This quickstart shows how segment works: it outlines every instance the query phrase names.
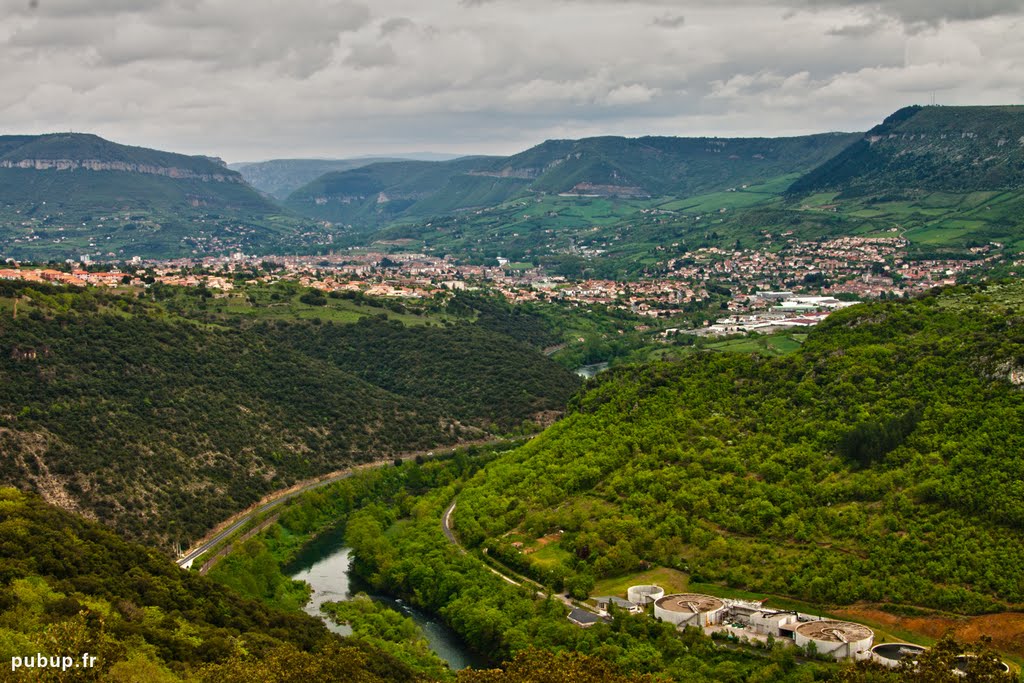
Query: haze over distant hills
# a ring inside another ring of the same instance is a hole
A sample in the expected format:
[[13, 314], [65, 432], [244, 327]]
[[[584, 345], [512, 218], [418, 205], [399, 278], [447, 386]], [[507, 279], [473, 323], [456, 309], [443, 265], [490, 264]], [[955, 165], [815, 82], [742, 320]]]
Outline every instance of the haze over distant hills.
[[246, 181], [255, 188], [280, 200], [286, 199], [292, 192], [314, 180], [325, 173], [345, 171], [380, 162], [408, 160], [437, 161], [444, 161], [456, 158], [456, 155], [433, 153], [416, 153], [379, 156], [365, 156], [337, 159], [278, 159], [255, 162], [243, 162], [228, 164], [229, 168], [239, 172]]

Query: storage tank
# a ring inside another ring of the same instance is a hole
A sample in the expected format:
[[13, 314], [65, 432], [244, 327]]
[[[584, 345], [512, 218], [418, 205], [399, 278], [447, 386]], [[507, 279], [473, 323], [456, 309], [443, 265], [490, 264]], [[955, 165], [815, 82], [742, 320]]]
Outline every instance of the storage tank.
[[[954, 664], [954, 672], [960, 675], [966, 676], [970, 668], [971, 662], [975, 657], [975, 655], [968, 653], [956, 657]], [[1010, 669], [1009, 665], [1004, 662], [999, 663], [1001, 669], [1004, 673], [1008, 673]]]
[[829, 620], [802, 623], [795, 631], [795, 642], [798, 647], [805, 647], [811, 643], [815, 644], [818, 653], [829, 655], [836, 659], [865, 659], [870, 657], [873, 640], [873, 632], [868, 627], [855, 623]]
[[927, 648], [917, 645], [905, 643], [887, 643], [875, 646], [872, 650], [873, 658], [880, 663], [890, 667], [898, 667], [905, 661], [916, 661]]
[[645, 605], [656, 602], [664, 596], [664, 589], [656, 585], [638, 585], [627, 588], [627, 599], [634, 604]]
[[726, 608], [724, 601], [712, 596], [700, 594], [674, 594], [662, 597], [654, 602], [654, 615], [667, 622], [680, 626], [692, 625], [702, 628], [718, 624], [722, 622]]

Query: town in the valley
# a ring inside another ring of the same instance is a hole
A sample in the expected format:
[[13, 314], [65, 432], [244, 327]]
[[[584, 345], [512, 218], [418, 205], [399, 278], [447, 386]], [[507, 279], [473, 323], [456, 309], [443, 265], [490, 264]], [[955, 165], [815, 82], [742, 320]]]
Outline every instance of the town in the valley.
[[[158, 260], [134, 258], [129, 261], [94, 262], [87, 258], [45, 267], [8, 260], [0, 270], [0, 279], [105, 287], [163, 285], [204, 288], [222, 297], [239, 287], [287, 281], [325, 292], [357, 292], [369, 297], [420, 300], [448, 296], [454, 291], [485, 289], [500, 294], [512, 303], [546, 301], [586, 307], [599, 306], [628, 312], [660, 323], [658, 331], [664, 336], [682, 333], [716, 336], [814, 326], [834, 311], [861, 300], [910, 296], [970, 278], [1002, 264], [1005, 258], [996, 243], [970, 249], [970, 258], [912, 259], [908, 254], [906, 241], [898, 237], [841, 237], [826, 241], [804, 242], [789, 238], [782, 250], [702, 248], [664, 263], [664, 275], [631, 280], [571, 279], [531, 264], [514, 264], [500, 257], [491, 265], [464, 264], [452, 257], [371, 249], [351, 249], [323, 255], [252, 256], [237, 252], [228, 256]], [[685, 324], [673, 328], [671, 320], [707, 306], [714, 294], [716, 307], [701, 325]]]

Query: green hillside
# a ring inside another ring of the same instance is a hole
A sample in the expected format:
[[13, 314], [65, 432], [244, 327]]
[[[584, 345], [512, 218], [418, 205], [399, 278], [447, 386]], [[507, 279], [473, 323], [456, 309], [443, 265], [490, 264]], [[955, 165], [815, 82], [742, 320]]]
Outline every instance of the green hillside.
[[463, 210], [493, 207], [514, 198], [538, 193], [633, 198], [657, 196], [685, 197], [702, 192], [765, 180], [782, 174], [809, 170], [843, 149], [855, 136], [844, 134], [825, 134], [795, 138], [763, 139], [658, 138], [653, 137], [633, 139], [612, 137], [549, 141], [509, 158], [471, 157], [445, 162], [405, 162], [378, 164], [324, 176], [291, 194], [286, 205], [304, 215], [355, 226], [363, 231], [395, 221], [424, 221], [434, 216]]
[[[600, 375], [574, 403], [568, 417], [513, 454], [491, 464], [460, 492], [454, 520], [463, 540], [523, 571], [581, 596], [590, 593], [596, 581], [633, 575], [655, 566], [674, 569], [711, 591], [745, 590], [797, 598], [819, 606], [870, 602], [920, 606], [964, 614], [1019, 610], [1024, 603], [1024, 491], [1024, 396], [1020, 389], [1024, 352], [1024, 284], [1014, 283], [951, 290], [916, 301], [862, 305], [835, 314], [812, 332], [800, 349], [784, 357], [721, 353], [697, 354], [676, 362], [619, 368]], [[526, 555], [510, 545], [514, 540], [541, 551]]]
[[955, 192], [1001, 191], [1024, 187], [1024, 106], [958, 107], [927, 107], [913, 106], [896, 112], [840, 153], [793, 184], [790, 191], [796, 193], [839, 191], [844, 198], [870, 194], [895, 194], [926, 191]]
[[[0, 488], [0, 658], [4, 663], [3, 681], [88, 681], [166, 683], [185, 680], [198, 682], [267, 681], [422, 681], [417, 671], [390, 654], [359, 640], [337, 638], [321, 622], [300, 612], [282, 612], [245, 598], [195, 573], [185, 572], [153, 550], [124, 541], [100, 525], [48, 506], [39, 497], [10, 488]], [[38, 653], [51, 657], [70, 657], [71, 670], [31, 667], [24, 662]], [[83, 668], [82, 656], [93, 657]]]
[[293, 244], [302, 242], [303, 221], [285, 213], [246, 184], [242, 176], [210, 158], [182, 155], [113, 143], [89, 134], [55, 134], [51, 135], [0, 137], [0, 254], [25, 259], [67, 258], [88, 254], [95, 257], [170, 256], [227, 252], [237, 250], [259, 251], [280, 247], [283, 237]]
[[996, 106], [988, 107], [909, 107], [894, 114], [867, 134], [830, 134], [778, 139], [619, 138], [611, 137], [549, 141], [513, 156], [452, 176], [445, 190], [385, 211], [386, 202], [353, 222], [361, 232], [383, 226], [363, 239], [410, 240], [412, 246], [489, 263], [499, 254], [517, 261], [536, 261], [568, 275], [585, 269], [605, 277], [628, 277], [655, 270], [670, 257], [704, 246], [760, 245], [764, 233], [786, 233], [804, 241], [841, 235], [906, 237], [911, 254], [964, 253], [967, 248], [998, 242], [1015, 251], [1024, 247], [1019, 210], [1024, 204], [1023, 165], [1024, 107]]
[[288, 207], [307, 216], [355, 226], [379, 225], [394, 219], [421, 200], [432, 197], [442, 191], [452, 178], [489, 163], [488, 157], [467, 157], [449, 161], [400, 161], [374, 164], [346, 171], [326, 174], [291, 194], [286, 203]]
[[[349, 304], [347, 308], [301, 303], [299, 294], [273, 293], [263, 309], [247, 306], [244, 313], [207, 313], [203, 292], [191, 291], [161, 302], [93, 290], [71, 291], [0, 284], [0, 468], [0, 482], [37, 490], [51, 501], [100, 519], [129, 534], [167, 547], [197, 539], [213, 525], [274, 489], [354, 463], [507, 432], [561, 409], [578, 384], [577, 378], [530, 346], [492, 329], [500, 320], [438, 324], [438, 320], [406, 314], [391, 322], [382, 308]], [[282, 295], [295, 297], [293, 313], [261, 315], [281, 311]], [[12, 319], [12, 297], [20, 297], [17, 320]], [[175, 293], [165, 288], [153, 292], [162, 299]]]
[[856, 136], [848, 134], [830, 133], [826, 134], [789, 138], [697, 138], [645, 137], [634, 139], [615, 137], [590, 138], [577, 141], [551, 141], [510, 158], [496, 169], [498, 173], [535, 178], [530, 188], [544, 192], [592, 194], [622, 196], [669, 196], [686, 197], [742, 184], [763, 181], [776, 176], [812, 168], [833, 156], [849, 144]]
[[[620, 138], [549, 142], [511, 158], [518, 160], [495, 170], [537, 192], [470, 212], [451, 212], [426, 219], [403, 219], [375, 233], [379, 240], [411, 239], [416, 247], [487, 262], [499, 256], [542, 264], [557, 273], [581, 278], [583, 271], [612, 279], [659, 271], [665, 263], [704, 246], [770, 248], [768, 235], [781, 233], [803, 241], [842, 236], [905, 237], [911, 256], [962, 255], [996, 241], [1014, 254], [1024, 248], [1024, 183], [1021, 139], [1024, 135], [1024, 107], [912, 107], [899, 111], [865, 136], [814, 136], [784, 140], [708, 140], [730, 153], [714, 154], [695, 147], [696, 140], [647, 137], [646, 156], [632, 154]], [[789, 173], [800, 159], [810, 159], [816, 151], [833, 155], [814, 169]], [[738, 182], [739, 168], [749, 175], [758, 170], [778, 175]], [[771, 142], [779, 142], [775, 157], [761, 152]], [[584, 176], [614, 185], [578, 184]]]

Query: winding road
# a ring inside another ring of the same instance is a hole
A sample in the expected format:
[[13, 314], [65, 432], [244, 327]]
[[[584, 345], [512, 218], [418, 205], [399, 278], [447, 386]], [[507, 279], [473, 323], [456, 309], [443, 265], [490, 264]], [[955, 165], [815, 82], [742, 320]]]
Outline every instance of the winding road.
[[[441, 520], [442, 530], [447, 539], [463, 554], [468, 554], [467, 550], [458, 540], [451, 526], [451, 517], [458, 500], [454, 500], [445, 510]], [[516, 586], [523, 586], [525, 582], [535, 589], [536, 597], [545, 598], [548, 593], [540, 584], [530, 580], [518, 581], [494, 568], [485, 562], [484, 566], [491, 572], [510, 584]], [[583, 609], [587, 611], [593, 611], [586, 607], [573, 603], [569, 596], [564, 593], [553, 594], [559, 600], [571, 609]]]
[[[348, 477], [357, 472], [393, 464], [394, 458], [356, 465], [271, 493], [255, 505], [233, 516], [216, 527], [194, 545], [179, 556], [176, 562], [181, 569], [190, 569], [195, 560], [235, 534], [254, 518], [306, 492], [317, 489]], [[509, 439], [499, 438], [472, 442], [466, 442], [455, 447], [436, 450], [437, 455], [454, 452], [460, 448], [472, 445], [484, 446], [508, 443]], [[403, 453], [397, 457], [405, 461], [412, 460], [419, 456], [435, 457], [435, 451]]]

